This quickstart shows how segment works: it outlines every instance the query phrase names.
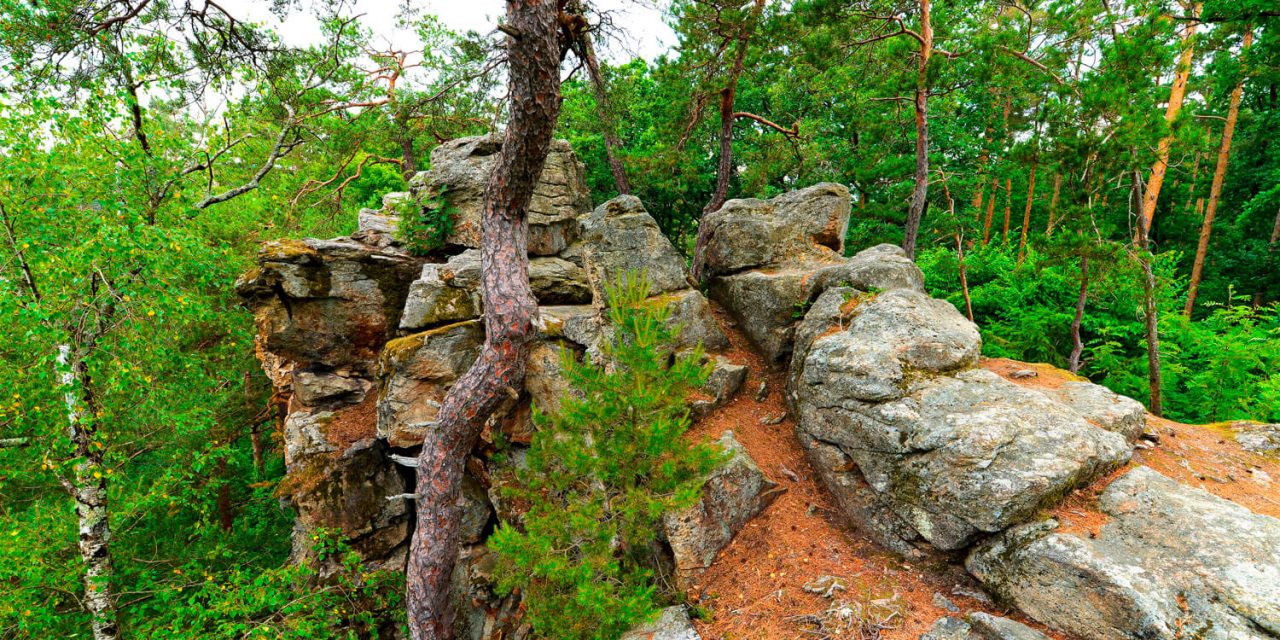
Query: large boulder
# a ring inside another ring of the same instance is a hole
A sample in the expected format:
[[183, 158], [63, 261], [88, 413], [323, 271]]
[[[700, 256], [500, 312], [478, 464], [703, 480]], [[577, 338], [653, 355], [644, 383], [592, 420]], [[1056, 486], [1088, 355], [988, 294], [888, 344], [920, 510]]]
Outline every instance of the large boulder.
[[[430, 170], [416, 175], [410, 182], [412, 195], [419, 203], [442, 198], [454, 217], [454, 229], [445, 242], [450, 245], [474, 248], [480, 247], [480, 221], [487, 184], [502, 147], [503, 138], [497, 134], [451, 140], [432, 150]], [[529, 228], [529, 252], [533, 255], [556, 255], [574, 241], [578, 228], [577, 217], [591, 209], [591, 198], [585, 182], [585, 169], [566, 141], [557, 140], [552, 143], [541, 175], [527, 209]]]
[[847, 187], [832, 183], [823, 183], [808, 188], [784, 194], [769, 200], [747, 199], [728, 200], [719, 210], [707, 214], [701, 223], [706, 227], [706, 274], [711, 277], [736, 273], [747, 269], [805, 262], [832, 262], [841, 256], [850, 207], [850, 196]]
[[1056, 386], [1041, 387], [1037, 390], [1049, 397], [1075, 410], [1091, 422], [1105, 429], [1121, 434], [1131, 442], [1136, 441], [1146, 427], [1146, 411], [1144, 406], [1135, 400], [1118, 394], [1103, 386], [1084, 381], [1070, 380]]
[[718, 443], [728, 459], [705, 479], [699, 501], [687, 509], [665, 513], [663, 523], [665, 535], [673, 554], [678, 581], [685, 583], [711, 565], [717, 555], [743, 526], [770, 504], [777, 496], [777, 484], [765, 476], [731, 431], [725, 431]]
[[607, 289], [628, 272], [643, 272], [648, 282], [650, 296], [688, 289], [691, 285], [683, 259], [638, 199], [633, 196], [620, 196], [604, 203], [582, 218], [582, 241], [581, 249], [593, 293], [597, 301], [607, 303]]
[[[259, 252], [257, 267], [240, 277], [235, 286], [254, 313], [260, 352], [302, 368], [336, 369], [346, 367], [362, 374], [371, 373], [383, 344], [395, 335], [410, 284], [421, 262], [394, 248], [380, 248], [349, 239], [306, 241], [279, 240], [265, 244]], [[283, 383], [276, 370], [272, 380]]]
[[966, 566], [989, 591], [1050, 627], [1090, 640], [1171, 640], [1191, 637], [1206, 640], [1274, 640], [1280, 637], [1280, 520], [1263, 516], [1201, 490], [1182, 485], [1146, 467], [1137, 467], [1113, 482], [1099, 497], [1099, 507], [1108, 520], [1095, 538], [1054, 531], [1058, 524], [1052, 520], [1011, 529], [978, 547], [967, 559]]
[[651, 304], [660, 305], [670, 310], [670, 326], [680, 329], [673, 348], [683, 349], [702, 344], [708, 351], [728, 348], [729, 342], [713, 316], [706, 298], [692, 286], [683, 259], [639, 201], [634, 196], [619, 196], [599, 206], [590, 214], [582, 218], [582, 243], [575, 247], [583, 262], [595, 305], [603, 310], [609, 306], [608, 289], [629, 273], [643, 273], [649, 286], [646, 293]]
[[944, 551], [960, 550], [979, 537], [1025, 521], [1072, 490], [1127, 461], [1131, 451], [1123, 436], [1095, 427], [1069, 408], [975, 367], [981, 345], [976, 328], [950, 305], [905, 288], [868, 296], [850, 288], [834, 288], [821, 295], [796, 333], [801, 339], [791, 366], [789, 396], [798, 419], [797, 433], [816, 469], [850, 521], [889, 548], [908, 554], [922, 544]]
[[945, 617], [937, 620], [928, 632], [921, 636], [919, 640], [1050, 640], [1047, 636], [1025, 625], [1010, 619], [991, 615], [983, 612], [974, 612], [963, 619], [956, 617]]
[[448, 388], [467, 370], [478, 356], [484, 340], [484, 331], [480, 320], [470, 320], [399, 338], [388, 343], [382, 354], [378, 374], [377, 434], [395, 447], [408, 447], [421, 443], [425, 431], [435, 419]]

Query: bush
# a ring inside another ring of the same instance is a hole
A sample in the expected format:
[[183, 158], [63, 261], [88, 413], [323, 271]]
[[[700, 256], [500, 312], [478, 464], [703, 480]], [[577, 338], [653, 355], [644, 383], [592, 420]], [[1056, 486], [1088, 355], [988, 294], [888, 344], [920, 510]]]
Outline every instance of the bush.
[[405, 198], [392, 204], [391, 208], [400, 218], [398, 233], [399, 238], [411, 254], [419, 256], [426, 255], [444, 246], [446, 238], [453, 232], [456, 211], [442, 195], [418, 200], [411, 197]]
[[505, 493], [529, 507], [520, 524], [504, 523], [490, 541], [499, 558], [499, 590], [522, 590], [530, 626], [540, 634], [567, 639], [612, 639], [656, 613], [661, 598], [650, 567], [662, 513], [696, 503], [702, 477], [720, 461], [720, 454], [709, 444], [692, 444], [684, 437], [691, 424], [685, 402], [689, 392], [704, 383], [709, 372], [701, 351], [670, 357], [674, 330], [668, 326], [669, 311], [644, 299], [650, 284], [631, 273], [608, 291], [615, 335], [604, 351], [609, 367], [576, 362], [566, 351], [562, 360], [572, 391], [562, 399], [558, 412], [550, 415], [535, 410], [536, 431], [527, 456], [527, 468], [517, 472], [517, 483]]

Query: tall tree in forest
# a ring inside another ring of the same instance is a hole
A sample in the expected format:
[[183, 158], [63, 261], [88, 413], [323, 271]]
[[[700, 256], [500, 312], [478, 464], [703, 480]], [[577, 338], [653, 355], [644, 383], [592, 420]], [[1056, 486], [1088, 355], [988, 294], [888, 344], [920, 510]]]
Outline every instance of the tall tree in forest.
[[[578, 57], [583, 63], [587, 71], [598, 110], [598, 120], [604, 144], [607, 160], [619, 195], [630, 195], [631, 189], [624, 162], [621, 156], [622, 142], [618, 134], [618, 116], [608, 89], [595, 49], [594, 38], [591, 29], [582, 28], [577, 31], [578, 37], [572, 45]], [[566, 5], [565, 15], [573, 15], [585, 20], [585, 8], [580, 1], [574, 0]]]
[[[1157, 416], [1163, 415], [1161, 359], [1159, 340], [1159, 311], [1156, 298], [1156, 278], [1152, 265], [1149, 242], [1149, 234], [1160, 192], [1167, 170], [1174, 133], [1170, 131], [1160, 138], [1157, 150], [1157, 157], [1142, 191], [1142, 206], [1138, 216], [1136, 240], [1144, 287], [1144, 320], [1148, 359], [1149, 411]], [[1166, 126], [1172, 127], [1181, 111], [1191, 70], [1194, 51], [1194, 41], [1201, 5], [1197, 2], [1190, 7], [1191, 18], [1183, 29], [1181, 40], [1181, 52], [1177, 65], [1165, 115]], [[1135, 174], [1135, 189], [1141, 184]]]
[[[928, 100], [929, 87], [928, 74], [928, 65], [934, 50], [931, 14], [931, 0], [919, 0], [919, 34], [913, 34], [919, 42], [919, 55], [913, 102], [916, 136], [915, 144], [916, 152], [914, 184], [905, 225], [903, 247], [908, 258], [914, 260], [919, 229], [927, 203], [929, 175]], [[908, 32], [904, 25], [901, 30]]]
[[[1195, 304], [1206, 258], [1213, 224], [1222, 190], [1230, 155], [1232, 141], [1234, 136], [1246, 76], [1242, 68], [1236, 83], [1230, 95], [1228, 109], [1218, 153], [1208, 201], [1205, 211], [1189, 284], [1184, 313], [1187, 317], [1191, 317]], [[1252, 43], [1253, 37], [1252, 27], [1246, 26], [1242, 44], [1241, 57], [1245, 56]]]
[[560, 63], [568, 46], [580, 36], [575, 32], [586, 24], [562, 13], [563, 3], [546, 0], [508, 0], [505, 24], [509, 111], [510, 115], [499, 160], [488, 182], [482, 215], [481, 288], [485, 303], [485, 342], [478, 358], [447, 392], [435, 422], [426, 432], [417, 464], [416, 521], [406, 574], [409, 628], [414, 640], [445, 640], [451, 635], [450, 582], [459, 546], [459, 508], [457, 500], [465, 460], [489, 417], [514, 395], [524, 380], [526, 355], [538, 313], [528, 276], [527, 207], [546, 159], [560, 107]]
[[[736, 119], [750, 115], [735, 112], [736, 97], [751, 39], [759, 23], [765, 7], [765, 0], [753, 0], [749, 11], [737, 20], [736, 28], [726, 17], [734, 14], [716, 6], [713, 31], [722, 34], [730, 33], [732, 38], [725, 38], [721, 51], [733, 48], [733, 57], [726, 70], [723, 83], [718, 93], [720, 122], [718, 135], [719, 149], [716, 186], [709, 201], [703, 208], [703, 216], [722, 207], [727, 198], [730, 180], [733, 170], [733, 127]], [[705, 249], [709, 239], [706, 228], [699, 224], [691, 271], [695, 282], [701, 282], [703, 278]], [[701, 105], [695, 106], [696, 114], [701, 114]], [[690, 127], [694, 125], [699, 116], [695, 115]]]

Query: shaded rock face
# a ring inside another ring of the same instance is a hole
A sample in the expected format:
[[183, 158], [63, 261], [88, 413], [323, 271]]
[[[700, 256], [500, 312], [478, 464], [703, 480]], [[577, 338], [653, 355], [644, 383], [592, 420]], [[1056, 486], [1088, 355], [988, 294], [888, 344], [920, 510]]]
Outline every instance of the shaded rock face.
[[1068, 407], [974, 367], [981, 347], [977, 329], [948, 303], [905, 288], [869, 295], [850, 288], [833, 288], [817, 300], [796, 332], [799, 340], [791, 367], [789, 396], [798, 419], [797, 431], [816, 469], [831, 490], [847, 518], [885, 545], [901, 553], [914, 553], [922, 546], [949, 552], [962, 549], [979, 537], [1028, 520], [1041, 508], [1128, 460], [1131, 450], [1123, 437], [1093, 426]]
[[[362, 374], [370, 373], [383, 343], [395, 333], [413, 275], [418, 269], [417, 260], [394, 248], [382, 249], [349, 239], [278, 241], [265, 244], [259, 252], [258, 267], [240, 278], [235, 287], [254, 310], [259, 350], [296, 365], [330, 370], [348, 367]], [[279, 385], [280, 368], [272, 371], [272, 379]]]
[[686, 509], [666, 513], [663, 520], [665, 536], [674, 556], [677, 581], [686, 584], [711, 565], [720, 550], [727, 546], [737, 532], [776, 498], [778, 485], [767, 478], [730, 431], [725, 431], [718, 443], [728, 458], [727, 462], [711, 473], [705, 481], [700, 501]]
[[1180, 484], [1148, 468], [1138, 466], [1111, 484], [1098, 499], [1102, 512], [1111, 518], [1095, 539], [1055, 532], [1056, 522], [1050, 521], [1015, 528], [978, 547], [966, 560], [966, 567], [993, 593], [1051, 627], [1091, 640], [1202, 638], [1209, 640], [1256, 640], [1280, 638], [1280, 520], [1255, 514], [1233, 503]]

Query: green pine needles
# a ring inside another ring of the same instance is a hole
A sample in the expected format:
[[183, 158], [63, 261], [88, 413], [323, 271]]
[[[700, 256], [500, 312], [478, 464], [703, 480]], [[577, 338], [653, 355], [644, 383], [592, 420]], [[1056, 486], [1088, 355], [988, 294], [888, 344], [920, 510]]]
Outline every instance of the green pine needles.
[[686, 405], [687, 395], [705, 382], [710, 370], [700, 349], [671, 357], [675, 329], [669, 325], [670, 310], [645, 298], [650, 287], [645, 277], [631, 272], [609, 289], [611, 321], [616, 333], [605, 348], [607, 368], [578, 362], [566, 351], [562, 362], [571, 387], [554, 415], [535, 411], [536, 431], [523, 468], [506, 494], [529, 509], [518, 523], [503, 524], [490, 541], [499, 558], [499, 589], [522, 590], [529, 622], [540, 636], [568, 639], [612, 639], [655, 614], [662, 596], [654, 578], [656, 540], [664, 512], [696, 503], [702, 479], [722, 458], [711, 444], [692, 444], [684, 437], [691, 424]]

